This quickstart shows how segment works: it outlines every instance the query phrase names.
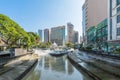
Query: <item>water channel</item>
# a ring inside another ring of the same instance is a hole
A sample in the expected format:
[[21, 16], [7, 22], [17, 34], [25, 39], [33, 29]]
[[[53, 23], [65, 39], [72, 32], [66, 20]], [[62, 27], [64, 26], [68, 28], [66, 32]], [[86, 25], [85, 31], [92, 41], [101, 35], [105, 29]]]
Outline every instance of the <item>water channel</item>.
[[66, 56], [58, 57], [53, 57], [49, 55], [44, 56], [46, 55], [42, 56], [38, 59], [38, 62], [34, 68], [25, 76], [23, 80], [92, 80], [91, 78], [81, 71], [78, 71], [69, 61]]

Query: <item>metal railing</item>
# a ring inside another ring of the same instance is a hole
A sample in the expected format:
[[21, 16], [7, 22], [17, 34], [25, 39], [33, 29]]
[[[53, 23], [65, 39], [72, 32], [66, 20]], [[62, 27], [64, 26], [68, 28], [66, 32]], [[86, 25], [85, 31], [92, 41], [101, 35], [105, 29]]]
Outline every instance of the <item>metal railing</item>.
[[7, 57], [0, 57], [0, 66], [4, 64], [10, 60], [12, 58], [9, 56], [5, 56]]

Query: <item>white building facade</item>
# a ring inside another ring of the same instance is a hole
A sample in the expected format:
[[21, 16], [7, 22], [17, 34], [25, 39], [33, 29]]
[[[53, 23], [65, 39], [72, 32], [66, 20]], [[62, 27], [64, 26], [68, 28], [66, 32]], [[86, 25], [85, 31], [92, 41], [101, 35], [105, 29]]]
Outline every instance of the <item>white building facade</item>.
[[86, 9], [85, 2], [82, 7], [82, 41], [80, 38], [81, 41], [79, 42], [83, 42], [83, 46], [85, 46], [87, 42], [86, 31]]
[[119, 42], [120, 40], [120, 0], [108, 0], [109, 5], [108, 6], [108, 41], [113, 42]]

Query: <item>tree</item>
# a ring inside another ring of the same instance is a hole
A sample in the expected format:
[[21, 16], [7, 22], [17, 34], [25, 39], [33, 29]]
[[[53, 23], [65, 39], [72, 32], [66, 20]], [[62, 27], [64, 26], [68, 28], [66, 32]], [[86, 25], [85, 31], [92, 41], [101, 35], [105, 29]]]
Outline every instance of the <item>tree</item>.
[[32, 46], [37, 44], [39, 41], [40, 37], [35, 33], [31, 32], [26, 32], [22, 27], [21, 29], [21, 25], [20, 27], [16, 22], [12, 20], [8, 17], [2, 14], [0, 14], [0, 33], [2, 36], [2, 37], [7, 45], [10, 47], [16, 47], [14, 46], [19, 47], [21, 47], [28, 48]]
[[46, 42], [45, 44], [47, 48], [51, 48], [50, 47], [52, 43], [50, 42]]
[[69, 42], [70, 43], [66, 43], [66, 46], [72, 48], [74, 47], [74, 44]]
[[28, 32], [30, 39], [31, 43], [30, 44], [31, 46], [35, 46], [39, 45], [40, 40], [40, 36], [36, 33], [32, 32]]
[[[6, 16], [2, 14], [0, 14], [0, 32], [6, 43], [7, 44], [12, 47], [13, 46], [16, 44], [17, 44], [18, 41], [22, 35], [23, 34], [19, 34], [25, 32], [23, 31], [25, 30], [21, 29], [21, 27], [15, 22]], [[19, 31], [23, 30], [22, 31], [22, 32]]]

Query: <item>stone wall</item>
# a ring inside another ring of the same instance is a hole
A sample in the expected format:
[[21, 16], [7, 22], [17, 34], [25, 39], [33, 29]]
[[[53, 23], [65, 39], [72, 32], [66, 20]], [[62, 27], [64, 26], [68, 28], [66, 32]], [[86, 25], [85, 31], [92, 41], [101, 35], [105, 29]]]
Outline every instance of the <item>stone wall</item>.
[[16, 48], [15, 51], [15, 56], [17, 56], [22, 55], [27, 53], [27, 50], [25, 49], [20, 48]]

